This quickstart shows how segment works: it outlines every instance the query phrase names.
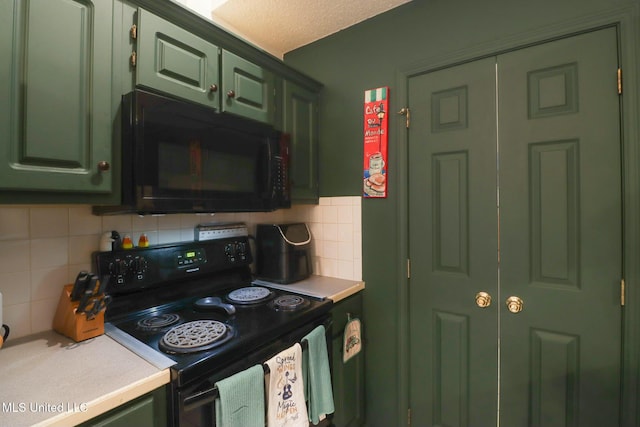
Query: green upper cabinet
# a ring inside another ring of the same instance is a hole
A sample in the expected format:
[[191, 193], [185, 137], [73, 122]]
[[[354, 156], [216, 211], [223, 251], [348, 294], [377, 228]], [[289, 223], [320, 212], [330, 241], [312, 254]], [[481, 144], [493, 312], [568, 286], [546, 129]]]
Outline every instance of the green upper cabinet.
[[319, 198], [318, 179], [318, 123], [317, 119], [318, 103], [318, 94], [291, 82], [285, 80], [283, 84], [283, 111], [283, 130], [291, 136], [291, 159], [290, 172], [292, 200], [298, 203], [317, 203]]
[[222, 110], [267, 123], [273, 123], [275, 111], [275, 79], [273, 73], [238, 56], [228, 51], [222, 50]]
[[272, 124], [275, 111], [274, 76], [273, 73], [231, 52], [221, 49], [191, 32], [144, 9], [138, 8], [137, 50], [135, 54], [136, 84], [154, 89], [227, 112]]
[[162, 91], [182, 98], [212, 107], [219, 110], [219, 48], [215, 45], [168, 21], [161, 18], [144, 9], [140, 8], [138, 12], [138, 27], [132, 33], [137, 35], [137, 51], [132, 59], [135, 60], [136, 78], [136, 84]]
[[41, 0], [2, 0], [0, 7], [0, 190], [26, 190], [106, 193], [112, 190], [111, 161], [112, 152], [111, 127], [111, 82], [113, 6], [110, 0]]

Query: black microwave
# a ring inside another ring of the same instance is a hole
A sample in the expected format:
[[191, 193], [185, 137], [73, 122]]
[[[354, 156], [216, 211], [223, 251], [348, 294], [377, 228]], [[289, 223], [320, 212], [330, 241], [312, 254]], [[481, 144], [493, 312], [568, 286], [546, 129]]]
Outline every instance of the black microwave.
[[94, 214], [134, 213], [147, 214], [182, 213], [258, 212], [290, 207], [289, 172], [289, 137], [269, 125], [226, 113], [220, 113], [208, 107], [144, 90], [138, 89], [122, 97], [122, 206], [94, 206]]

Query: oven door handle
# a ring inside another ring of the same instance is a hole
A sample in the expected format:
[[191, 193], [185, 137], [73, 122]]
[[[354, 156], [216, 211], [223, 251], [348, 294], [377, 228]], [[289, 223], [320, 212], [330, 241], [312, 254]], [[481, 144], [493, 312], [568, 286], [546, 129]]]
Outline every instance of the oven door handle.
[[213, 402], [219, 397], [219, 392], [216, 386], [211, 387], [211, 388], [197, 392], [191, 395], [184, 398], [182, 402], [182, 406], [186, 412], [192, 410]]
[[[215, 385], [210, 388], [196, 392], [189, 396], [185, 397], [182, 401], [182, 408], [186, 411], [190, 411], [192, 410], [213, 402], [220, 397], [219, 391]], [[321, 324], [326, 328], [327, 343], [328, 347], [331, 340], [331, 333], [333, 322], [333, 318], [329, 317]], [[262, 366], [266, 374], [268, 371], [268, 365], [264, 364]], [[306, 342], [300, 342], [302, 347], [306, 347]], [[330, 350], [330, 347], [327, 348]]]

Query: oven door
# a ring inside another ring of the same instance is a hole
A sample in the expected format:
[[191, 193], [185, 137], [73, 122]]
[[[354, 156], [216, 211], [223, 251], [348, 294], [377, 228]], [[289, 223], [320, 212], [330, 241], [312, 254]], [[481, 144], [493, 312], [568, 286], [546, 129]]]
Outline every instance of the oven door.
[[[324, 325], [326, 332], [326, 337], [328, 354], [331, 355], [331, 317], [328, 315], [307, 324], [281, 337], [268, 345], [257, 349], [248, 355], [238, 355], [237, 362], [211, 374], [193, 384], [174, 391], [173, 396], [175, 400], [173, 404], [175, 425], [180, 427], [191, 426], [215, 426], [215, 415], [214, 402], [218, 395], [214, 386], [216, 382], [255, 365], [263, 363], [278, 353], [301, 341], [304, 336], [320, 325]], [[328, 416], [319, 426], [330, 426], [332, 416]], [[330, 367], [332, 371], [331, 357], [329, 357]]]

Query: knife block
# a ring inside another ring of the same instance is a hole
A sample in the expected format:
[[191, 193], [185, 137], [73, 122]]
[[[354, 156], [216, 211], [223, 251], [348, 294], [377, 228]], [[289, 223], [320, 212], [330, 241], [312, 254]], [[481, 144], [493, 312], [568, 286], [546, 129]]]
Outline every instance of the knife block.
[[82, 341], [104, 334], [104, 310], [101, 310], [93, 319], [87, 319], [86, 313], [75, 313], [79, 305], [79, 301], [71, 301], [71, 292], [74, 284], [67, 284], [63, 288], [54, 318], [53, 323], [53, 329], [58, 332], [78, 342]]

